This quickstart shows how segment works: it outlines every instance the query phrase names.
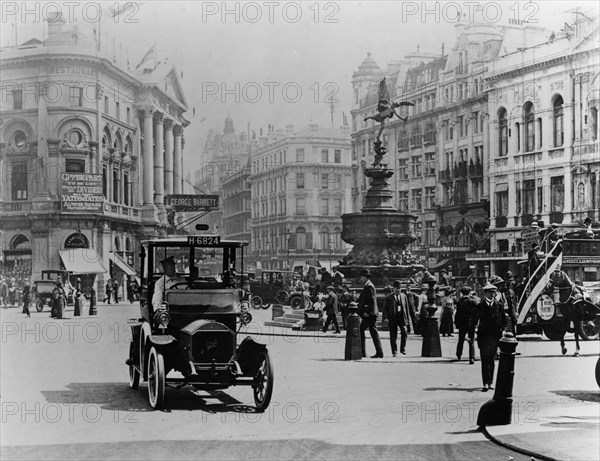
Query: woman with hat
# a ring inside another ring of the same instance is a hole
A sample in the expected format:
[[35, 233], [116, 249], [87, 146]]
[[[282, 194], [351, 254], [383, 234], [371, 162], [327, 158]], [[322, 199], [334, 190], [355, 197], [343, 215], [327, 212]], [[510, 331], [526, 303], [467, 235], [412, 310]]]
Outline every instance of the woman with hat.
[[498, 348], [499, 342], [507, 325], [507, 320], [504, 309], [502, 304], [498, 302], [495, 295], [497, 290], [495, 285], [488, 283], [483, 289], [484, 297], [476, 307], [473, 312], [473, 328], [477, 328], [477, 342], [480, 352], [482, 369], [483, 393], [492, 388], [495, 364], [494, 361]]

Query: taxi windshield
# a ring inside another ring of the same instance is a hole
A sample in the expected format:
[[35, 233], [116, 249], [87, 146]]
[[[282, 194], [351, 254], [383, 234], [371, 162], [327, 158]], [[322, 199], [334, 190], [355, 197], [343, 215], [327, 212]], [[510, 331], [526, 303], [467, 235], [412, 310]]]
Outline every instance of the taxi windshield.
[[194, 274], [195, 278], [210, 278], [220, 282], [223, 272], [223, 248], [210, 248], [192, 247], [183, 245], [179, 246], [153, 247], [154, 254], [152, 259], [154, 263], [151, 271], [153, 276], [159, 276], [163, 274], [162, 266], [160, 262], [166, 258], [173, 257], [175, 264], [176, 275], [183, 277], [187, 277], [196, 270], [198, 271]]

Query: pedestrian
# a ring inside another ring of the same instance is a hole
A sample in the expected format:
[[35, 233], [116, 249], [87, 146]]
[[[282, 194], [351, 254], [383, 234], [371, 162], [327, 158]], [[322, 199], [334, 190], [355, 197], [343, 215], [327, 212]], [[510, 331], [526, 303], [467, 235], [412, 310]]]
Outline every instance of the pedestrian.
[[112, 294], [113, 290], [113, 286], [112, 279], [109, 278], [105, 286], [105, 293], [106, 295], [104, 299], [105, 304], [108, 300], [108, 304], [111, 304]]
[[127, 291], [128, 301], [131, 305], [134, 301], [134, 291], [133, 280], [129, 278], [128, 282]]
[[55, 287], [52, 292], [52, 302], [51, 313], [50, 317], [58, 319], [62, 319], [66, 303], [66, 295], [62, 285], [62, 283], [59, 279], [55, 284]]
[[445, 269], [442, 269], [440, 272], [440, 285], [446, 286], [450, 286], [451, 284], [451, 280]]
[[10, 306], [10, 307], [14, 307], [14, 306], [16, 302], [17, 289], [17, 285], [16, 278], [12, 277], [14, 278], [11, 278], [8, 290], [8, 298]]
[[361, 318], [360, 329], [362, 352], [362, 356], [366, 357], [365, 331], [368, 327], [376, 352], [371, 358], [383, 358], [383, 352], [379, 335], [377, 329], [376, 323], [379, 312], [377, 307], [376, 292], [375, 285], [370, 281], [371, 274], [368, 269], [363, 269], [360, 273], [360, 281], [364, 286], [358, 300], [359, 314]]
[[407, 302], [407, 308], [408, 322], [406, 326], [407, 334], [414, 332], [415, 326], [415, 307], [413, 302], [413, 298], [409, 295], [410, 291], [409, 290], [409, 283], [407, 280], [405, 288], [401, 288], [400, 292], [406, 296]]
[[338, 300], [342, 318], [342, 326], [346, 331], [346, 319], [349, 313], [349, 304], [355, 300], [354, 296], [350, 293], [347, 285], [342, 285], [342, 293], [339, 297]]
[[328, 296], [325, 302], [325, 306], [324, 310], [327, 315], [327, 319], [322, 331], [325, 333], [328, 329], [329, 326], [332, 322], [336, 334], [340, 333], [339, 325], [337, 320], [338, 308], [338, 298], [334, 290], [334, 286], [328, 286], [327, 289]]
[[118, 304], [119, 286], [119, 284], [117, 280], [115, 279], [113, 282], [113, 291], [115, 304]]
[[25, 280], [24, 282], [23, 291], [23, 313], [25, 313], [29, 319], [30, 316], [30, 312], [29, 307], [31, 300], [31, 286], [29, 280]]
[[492, 284], [488, 284], [483, 288], [484, 298], [473, 311], [473, 327], [477, 329], [477, 341], [480, 352], [482, 369], [483, 393], [493, 388], [493, 381], [495, 364], [494, 361], [497, 351], [500, 339], [507, 324], [504, 308], [495, 298], [497, 290], [496, 286]]
[[453, 337], [453, 325], [454, 303], [453, 296], [452, 298], [453, 289], [451, 289], [446, 292], [442, 298], [442, 310], [440, 320], [440, 334], [444, 337]]
[[472, 323], [473, 312], [477, 304], [475, 300], [471, 295], [471, 287], [466, 285], [460, 289], [460, 297], [456, 304], [455, 324], [458, 330], [458, 339], [456, 351], [457, 360], [461, 360], [464, 342], [466, 337], [468, 343], [469, 351], [469, 363], [473, 365], [475, 360], [474, 339], [474, 329]]
[[516, 296], [513, 290], [510, 289], [502, 278], [498, 276], [491, 277], [490, 283], [496, 286], [497, 290], [495, 297], [497, 301], [503, 305], [504, 310], [508, 323], [508, 329], [514, 334], [516, 334], [516, 329], [517, 319], [515, 301]]
[[385, 298], [383, 308], [388, 320], [388, 327], [390, 334], [390, 342], [392, 354], [395, 358], [397, 355], [397, 335], [399, 330], [401, 335], [400, 350], [400, 354], [406, 354], [407, 332], [407, 328], [409, 324], [409, 308], [407, 296], [400, 291], [401, 285], [399, 281], [394, 281], [390, 292]]
[[3, 307], [7, 307], [7, 303], [6, 303], [8, 295], [8, 286], [6, 281], [4, 278], [0, 278], [0, 302], [2, 303]]
[[344, 277], [342, 273], [338, 271], [338, 267], [336, 266], [335, 265], [332, 269], [332, 278], [333, 286], [337, 288], [341, 287], [343, 283]]

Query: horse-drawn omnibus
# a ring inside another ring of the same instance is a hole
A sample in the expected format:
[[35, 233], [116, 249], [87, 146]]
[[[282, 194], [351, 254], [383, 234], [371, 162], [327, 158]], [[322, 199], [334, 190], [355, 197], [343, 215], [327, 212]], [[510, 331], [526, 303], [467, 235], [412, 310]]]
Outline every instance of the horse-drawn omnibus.
[[[600, 304], [593, 287], [593, 281], [600, 272], [600, 232], [590, 233], [582, 232], [567, 232], [562, 234], [556, 229], [550, 229], [543, 234], [538, 247], [544, 251], [539, 254], [540, 261], [532, 262], [531, 257], [528, 266], [529, 276], [525, 287], [518, 301], [517, 318], [517, 333], [543, 333], [551, 340], [562, 340], [567, 331], [574, 331], [578, 349], [578, 341], [579, 337], [585, 340], [600, 338]], [[584, 276], [594, 270], [596, 275]], [[563, 353], [567, 352], [563, 343]]]

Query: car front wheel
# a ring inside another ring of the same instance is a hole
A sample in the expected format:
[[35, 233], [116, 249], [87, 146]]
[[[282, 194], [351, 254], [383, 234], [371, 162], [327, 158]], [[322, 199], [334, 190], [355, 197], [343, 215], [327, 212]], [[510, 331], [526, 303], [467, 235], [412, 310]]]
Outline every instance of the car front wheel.
[[252, 307], [255, 309], [259, 309], [263, 308], [263, 300], [260, 296], [256, 295], [257, 296], [252, 296], [251, 301]]
[[576, 327], [580, 336], [581, 336], [583, 340], [597, 340], [600, 336], [600, 319], [596, 319], [592, 320], [584, 320], [577, 324]]
[[274, 372], [272, 363], [270, 361], [268, 353], [265, 351], [260, 353], [257, 359], [257, 370], [254, 379], [255, 382], [253, 386], [254, 398], [257, 412], [261, 413], [265, 411], [269, 405], [272, 395], [274, 380]]
[[165, 398], [165, 383], [166, 379], [163, 355], [153, 346], [150, 351], [148, 366], [148, 392], [149, 402], [152, 408], [159, 409], [163, 407]]
[[129, 385], [131, 389], [138, 389], [140, 377], [140, 373], [137, 369], [133, 364], [134, 358], [134, 343], [132, 342], [130, 343], [129, 360]]

